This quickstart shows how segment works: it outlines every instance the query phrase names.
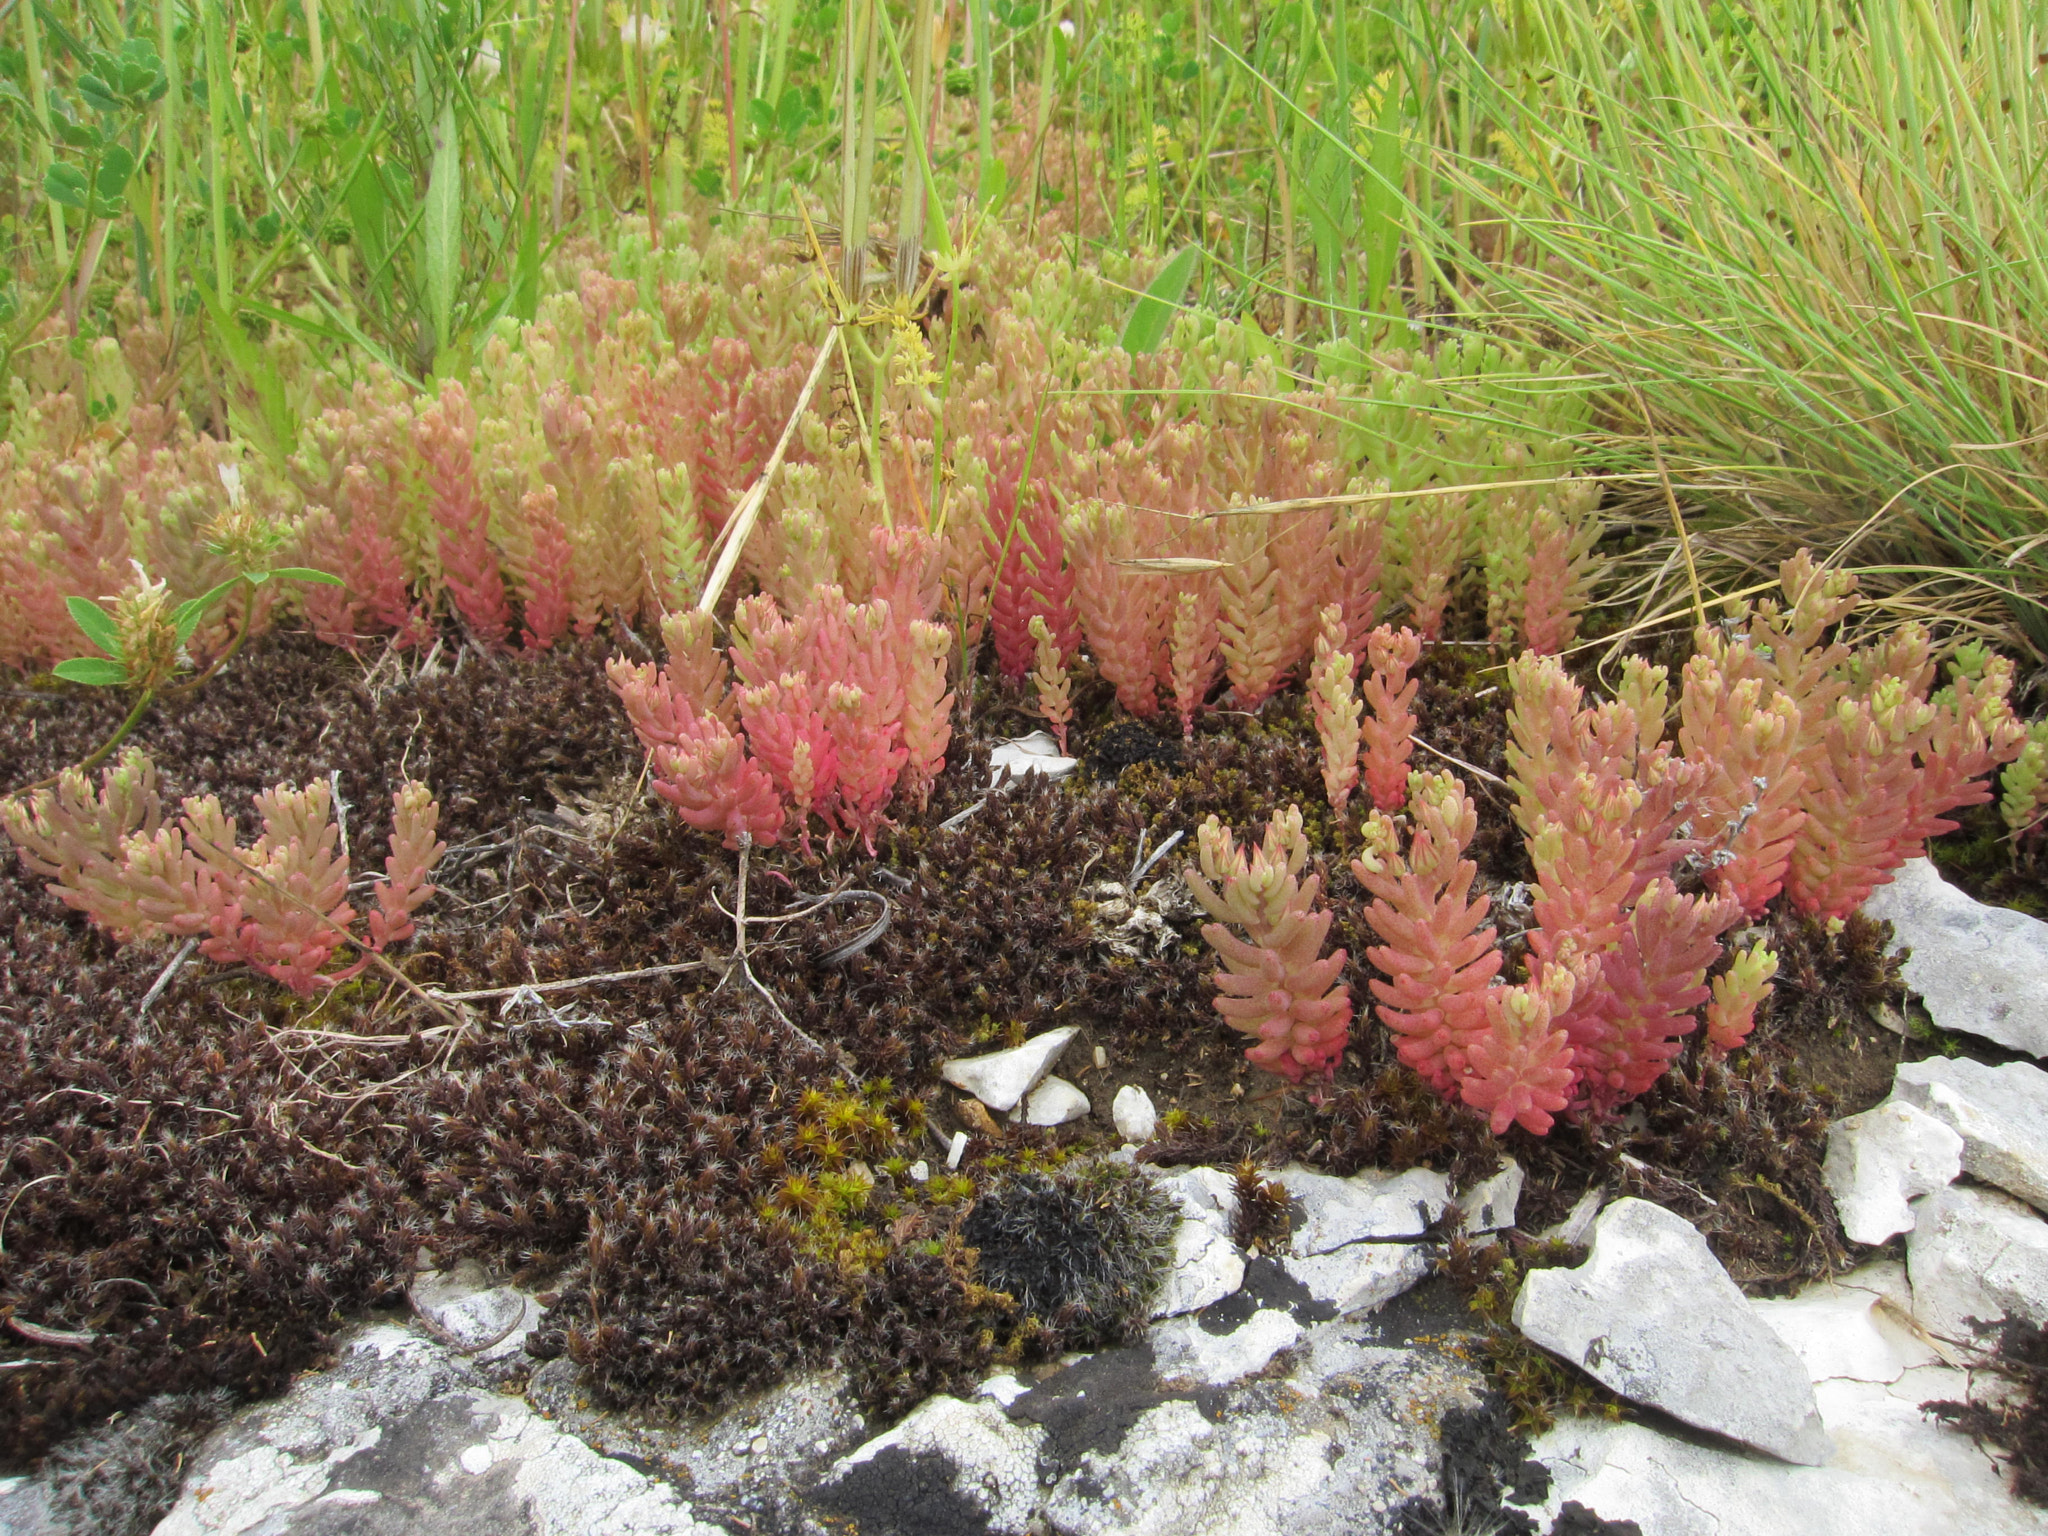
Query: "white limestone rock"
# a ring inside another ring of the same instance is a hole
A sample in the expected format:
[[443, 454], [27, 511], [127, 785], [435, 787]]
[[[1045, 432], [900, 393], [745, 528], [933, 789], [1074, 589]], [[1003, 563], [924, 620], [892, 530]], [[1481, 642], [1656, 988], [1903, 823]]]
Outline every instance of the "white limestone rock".
[[1525, 1169], [1511, 1156], [1497, 1172], [1457, 1196], [1456, 1202], [1462, 1214], [1462, 1231], [1474, 1235], [1514, 1228], [1520, 1198], [1525, 1182]]
[[2048, 924], [2011, 909], [1983, 905], [1945, 881], [1925, 857], [1907, 860], [1889, 884], [1880, 887], [1864, 902], [1864, 914], [1893, 923], [1896, 946], [1911, 949], [1901, 974], [1907, 987], [1921, 997], [1934, 1021], [1943, 1028], [1976, 1035], [2038, 1057], [2048, 1054]]
[[1266, 1369], [1278, 1354], [1299, 1344], [1304, 1333], [1300, 1324], [1285, 1310], [1262, 1308], [1231, 1332], [1219, 1335], [1208, 1332], [1196, 1318], [1181, 1316], [1155, 1327], [1151, 1334], [1156, 1372], [1163, 1381], [1196, 1381], [1213, 1386], [1227, 1386]]
[[1330, 1251], [1361, 1240], [1418, 1237], [1442, 1215], [1450, 1200], [1446, 1176], [1422, 1168], [1392, 1175], [1370, 1169], [1348, 1178], [1337, 1178], [1291, 1164], [1274, 1175], [1295, 1200], [1298, 1214], [1289, 1249], [1294, 1256], [1305, 1257]]
[[1047, 1076], [1031, 1092], [1025, 1102], [1023, 1111], [1026, 1124], [1042, 1127], [1058, 1126], [1084, 1117], [1090, 1113], [1091, 1105], [1087, 1095], [1075, 1085], [1058, 1076]]
[[1962, 1166], [1973, 1178], [1995, 1185], [2048, 1212], [2048, 1072], [2021, 1061], [1995, 1067], [1965, 1059], [1930, 1058], [1898, 1067], [1892, 1097], [1918, 1107], [1954, 1130], [1962, 1139]]
[[283, 1397], [249, 1408], [214, 1433], [194, 1456], [178, 1501], [156, 1528], [159, 1536], [241, 1536], [260, 1532], [412, 1529], [413, 1511], [432, 1510], [436, 1531], [514, 1536], [716, 1536], [717, 1528], [696, 1520], [673, 1486], [596, 1451], [535, 1413], [524, 1401], [483, 1388], [470, 1365], [402, 1328], [375, 1325], [354, 1336], [335, 1370], [299, 1378]]
[[1870, 1110], [1836, 1121], [1829, 1129], [1823, 1173], [1846, 1235], [1856, 1243], [1874, 1246], [1912, 1228], [1915, 1218], [1908, 1202], [1946, 1187], [1963, 1171], [1964, 1140], [1951, 1126], [1911, 1103], [1894, 1097]]
[[1290, 1255], [1281, 1260], [1287, 1273], [1306, 1288], [1316, 1300], [1333, 1306], [1344, 1316], [1371, 1311], [1402, 1294], [1427, 1277], [1431, 1264], [1420, 1245], [1396, 1243], [1355, 1243], [1329, 1252], [1301, 1257]]
[[1920, 1202], [1917, 1222], [1907, 1246], [1915, 1319], [1936, 1336], [1967, 1343], [1974, 1337], [1970, 1318], [1993, 1324], [2008, 1316], [2048, 1324], [2048, 1224], [2028, 1206], [1996, 1190], [1958, 1183]]
[[441, 1332], [455, 1348], [475, 1352], [469, 1357], [483, 1364], [524, 1357], [524, 1341], [539, 1324], [543, 1311], [534, 1297], [510, 1285], [493, 1285], [479, 1264], [466, 1258], [447, 1271], [424, 1271], [414, 1278], [409, 1297], [424, 1319]]
[[1693, 1426], [1734, 1439], [1787, 1461], [1817, 1466], [1831, 1454], [1806, 1371], [1798, 1358], [1756, 1314], [1690, 1222], [1647, 1201], [1627, 1197], [1608, 1207], [1594, 1224], [1589, 1260], [1576, 1270], [1543, 1269], [1530, 1273], [1515, 1301], [1512, 1320], [1527, 1338], [1585, 1370], [1622, 1397], [1662, 1410]]
[[1176, 1201], [1182, 1216], [1175, 1232], [1169, 1267], [1152, 1302], [1149, 1316], [1159, 1319], [1196, 1311], [1236, 1292], [1243, 1285], [1246, 1261], [1230, 1235], [1236, 1212], [1234, 1180], [1212, 1168], [1194, 1168], [1156, 1175], [1159, 1186]]
[[1045, 1077], [1080, 1029], [1070, 1025], [1040, 1034], [1017, 1047], [977, 1057], [951, 1059], [940, 1066], [942, 1078], [978, 1099], [991, 1110], [1003, 1114], [1016, 1107]]
[[1568, 1417], [1536, 1441], [1532, 1453], [1553, 1472], [1552, 1491], [1538, 1513], [1538, 1529], [1548, 1530], [1565, 1501], [1576, 1501], [1610, 1521], [1634, 1520], [1645, 1536], [2040, 1536], [2048, 1521], [2010, 1496], [1997, 1463], [1963, 1435], [1931, 1421], [1918, 1410], [1920, 1401], [1965, 1396], [1961, 1372], [1912, 1370], [1892, 1387], [1846, 1380], [1824, 1383], [1816, 1393], [1836, 1455], [1823, 1467], [1790, 1466], [1729, 1447], [1673, 1438], [1648, 1425]]
[[1888, 1385], [1898, 1381], [1909, 1369], [1938, 1364], [1939, 1358], [1925, 1340], [1910, 1327], [1910, 1288], [1903, 1263], [1884, 1259], [1834, 1279], [1817, 1282], [1794, 1297], [1752, 1300], [1751, 1307], [1799, 1357], [1813, 1383], [1840, 1380]]
[[1118, 1133], [1125, 1141], [1142, 1145], [1151, 1141], [1156, 1131], [1157, 1115], [1153, 1102], [1143, 1087], [1127, 1083], [1117, 1091], [1111, 1106], [1113, 1122]]
[[936, 1457], [950, 1466], [953, 1493], [976, 1508], [989, 1531], [1004, 1536], [1026, 1536], [1039, 1495], [1038, 1456], [1045, 1432], [1038, 1425], [1014, 1423], [1001, 1406], [986, 1397], [970, 1402], [944, 1395], [930, 1398], [889, 1431], [870, 1440], [832, 1465], [820, 1485], [827, 1502], [848, 1484], [858, 1484], [867, 1475], [900, 1480], [901, 1473], [875, 1461], [888, 1451], [920, 1461]]

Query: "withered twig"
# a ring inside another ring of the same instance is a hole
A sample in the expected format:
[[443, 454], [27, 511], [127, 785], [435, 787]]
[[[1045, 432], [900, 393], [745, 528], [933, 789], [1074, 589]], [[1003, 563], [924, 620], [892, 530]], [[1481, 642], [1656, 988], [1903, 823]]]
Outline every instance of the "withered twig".
[[451, 993], [428, 988], [428, 996], [450, 1002], [480, 1001], [510, 997], [523, 991], [542, 994], [616, 982], [636, 980], [708, 968], [711, 962], [701, 960], [668, 964], [633, 970], [596, 974], [544, 983], [526, 983], [510, 986]]
[[790, 1020], [771, 991], [753, 973], [750, 965], [747, 932], [747, 899], [749, 864], [753, 840], [750, 832], [742, 831], [739, 836], [738, 876], [735, 909], [728, 910], [713, 896], [714, 902], [734, 920], [735, 946], [731, 961], [714, 992], [720, 989], [737, 973], [766, 1000], [778, 1019], [791, 1033], [822, 1055], [832, 1055], [822, 1045]]
[[151, 1009], [198, 946], [199, 940], [194, 937], [188, 938], [162, 970], [139, 1004], [136, 1016], [138, 1026], [145, 1022]]
[[473, 1344], [466, 1344], [430, 1316], [420, 1305], [409, 1289], [407, 1295], [408, 1306], [424, 1330], [438, 1343], [456, 1355], [473, 1355], [489, 1349], [509, 1338], [525, 1319], [528, 1303], [522, 1295], [519, 1309], [510, 1322], [494, 1336]]
[[26, 1322], [19, 1318], [10, 1316], [7, 1320], [9, 1327], [22, 1337], [34, 1343], [53, 1347], [76, 1348], [88, 1347], [99, 1339], [100, 1335], [92, 1331], [73, 1331], [54, 1329]]

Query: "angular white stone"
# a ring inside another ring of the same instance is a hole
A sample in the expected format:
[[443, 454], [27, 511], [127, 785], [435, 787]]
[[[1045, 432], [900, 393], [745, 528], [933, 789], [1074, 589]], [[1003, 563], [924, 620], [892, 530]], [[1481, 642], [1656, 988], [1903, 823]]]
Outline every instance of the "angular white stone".
[[1325, 1253], [1301, 1257], [1290, 1255], [1281, 1261], [1287, 1273], [1307, 1289], [1315, 1299], [1335, 1307], [1341, 1316], [1370, 1311], [1412, 1288], [1428, 1275], [1431, 1265], [1420, 1245], [1393, 1243], [1357, 1243]]
[[1230, 1236], [1236, 1210], [1234, 1180], [1214, 1168], [1194, 1168], [1156, 1176], [1158, 1184], [1180, 1206], [1181, 1218], [1175, 1232], [1169, 1268], [1153, 1300], [1149, 1316], [1158, 1319], [1196, 1311], [1236, 1292], [1243, 1284], [1246, 1262]]
[[1595, 1221], [1607, 1200], [1607, 1189], [1597, 1185], [1586, 1189], [1561, 1221], [1544, 1230], [1539, 1236], [1544, 1241], [1560, 1242], [1576, 1246], [1588, 1242]]
[[1907, 1243], [1915, 1319], [1936, 1336], [1966, 1343], [1974, 1338], [1970, 1318], [1993, 1324], [2006, 1317], [2018, 1317], [2037, 1324], [2048, 1322], [2048, 1225], [2030, 1207], [1996, 1190], [1959, 1183], [1924, 1199], [1917, 1208], [1917, 1223]]
[[1470, 1235], [1510, 1229], [1515, 1225], [1519, 1199], [1527, 1176], [1518, 1161], [1510, 1157], [1496, 1173], [1456, 1197], [1456, 1203], [1463, 1214], [1462, 1230]]
[[1369, 1169], [1347, 1179], [1321, 1174], [1291, 1164], [1273, 1176], [1293, 1195], [1299, 1211], [1289, 1250], [1298, 1258], [1323, 1253], [1363, 1239], [1418, 1237], [1441, 1215], [1450, 1201], [1446, 1176], [1422, 1168], [1392, 1175]]
[[1075, 1085], [1058, 1076], [1047, 1076], [1032, 1090], [1024, 1104], [1024, 1117], [1027, 1124], [1044, 1127], [1059, 1126], [1090, 1114], [1091, 1106], [1087, 1095]]
[[1931, 1058], [1898, 1067], [1892, 1097], [1917, 1106], [1956, 1131], [1962, 1139], [1962, 1166], [1972, 1177], [1999, 1187], [2043, 1210], [2048, 1210], [2048, 1072], [2021, 1061], [1995, 1067], [1964, 1059]]
[[1056, 739], [1044, 731], [1035, 731], [1023, 737], [998, 743], [990, 752], [991, 787], [1000, 780], [1004, 769], [1008, 769], [1013, 780], [1035, 772], [1056, 780], [1072, 773], [1078, 765], [1078, 759], [1061, 755]]
[[1609, 1206], [1594, 1225], [1589, 1260], [1576, 1270], [1542, 1269], [1530, 1273], [1515, 1301], [1512, 1321], [1533, 1341], [1579, 1366], [1620, 1395], [1796, 1464], [1819, 1465], [1831, 1454], [1803, 1363], [1757, 1315], [1690, 1222], [1646, 1201], [1627, 1197]]
[[1983, 905], [1943, 880], [1931, 862], [1923, 857], [1906, 861], [1889, 885], [1880, 886], [1863, 905], [1864, 914], [1893, 923], [1897, 946], [1911, 949], [1901, 972], [1906, 986], [1923, 1000], [1934, 1021], [1943, 1028], [1973, 1034], [2039, 1057], [2048, 1054], [2048, 924], [2014, 910]]
[[835, 1463], [823, 1480], [828, 1487], [884, 1451], [895, 1447], [914, 1457], [940, 1455], [954, 1467], [953, 1491], [981, 1511], [988, 1530], [1008, 1536], [1025, 1536], [1038, 1496], [1038, 1452], [1045, 1432], [1036, 1425], [1014, 1423], [997, 1403], [984, 1398], [971, 1402], [948, 1396], [936, 1396], [927, 1400], [892, 1429], [872, 1439]]
[[409, 1296], [424, 1317], [461, 1348], [477, 1350], [471, 1358], [487, 1364], [522, 1353], [526, 1338], [539, 1323], [543, 1311], [534, 1298], [513, 1287], [493, 1285], [477, 1261], [465, 1258], [448, 1271], [424, 1271], [415, 1277]]
[[990, 1109], [1000, 1113], [1016, 1108], [1051, 1069], [1079, 1029], [1071, 1025], [1043, 1033], [1014, 1048], [977, 1057], [953, 1059], [941, 1065], [941, 1075], [946, 1081], [978, 1098]]
[[1143, 1144], [1151, 1140], [1156, 1132], [1157, 1114], [1152, 1101], [1144, 1089], [1136, 1085], [1127, 1084], [1119, 1088], [1112, 1102], [1112, 1116], [1117, 1132], [1125, 1141]]
[[976, 1389], [976, 1396], [989, 1399], [1006, 1409], [1032, 1389], [1012, 1373], [1003, 1373], [983, 1381]]
[[1194, 1318], [1180, 1316], [1151, 1330], [1156, 1372], [1162, 1380], [1197, 1380], [1213, 1386], [1226, 1386], [1265, 1369], [1277, 1355], [1299, 1343], [1304, 1333], [1299, 1323], [1283, 1309], [1261, 1309], [1229, 1334], [1211, 1334]]
[[1909, 1102], [1894, 1098], [1868, 1111], [1839, 1120], [1830, 1126], [1823, 1172], [1845, 1233], [1854, 1242], [1874, 1246], [1915, 1225], [1908, 1201], [1946, 1187], [1962, 1172], [1964, 1140], [1951, 1126]]

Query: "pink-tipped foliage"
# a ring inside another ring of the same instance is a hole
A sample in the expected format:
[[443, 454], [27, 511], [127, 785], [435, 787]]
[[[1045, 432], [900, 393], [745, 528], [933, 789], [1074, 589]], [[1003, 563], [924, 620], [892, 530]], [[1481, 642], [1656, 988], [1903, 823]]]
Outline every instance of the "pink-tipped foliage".
[[[1262, 845], [1243, 850], [1212, 815], [1199, 831], [1201, 869], [1189, 865], [1184, 874], [1197, 900], [1217, 921], [1204, 925], [1202, 934], [1226, 966], [1213, 977], [1220, 992], [1214, 1007], [1235, 1028], [1259, 1039], [1245, 1054], [1253, 1062], [1297, 1083], [1312, 1072], [1329, 1077], [1348, 1039], [1352, 999], [1339, 979], [1347, 957], [1344, 950], [1320, 956], [1333, 914], [1315, 910], [1321, 876], [1298, 879], [1308, 853], [1298, 806], [1273, 816]], [[1242, 939], [1227, 924], [1244, 930]]]
[[[394, 795], [392, 844], [384, 878], [374, 882], [366, 937], [351, 929], [358, 913], [348, 904], [349, 867], [338, 851], [329, 785], [276, 786], [255, 797], [264, 830], [254, 845], [244, 848], [215, 796], [187, 798], [177, 825], [164, 824], [152, 767], [139, 749], [130, 748], [93, 793], [81, 771], [69, 770], [55, 787], [0, 806], [0, 814], [25, 864], [53, 881], [51, 891], [121, 941], [158, 936], [199, 938], [202, 955], [221, 964], [245, 964], [302, 994], [349, 979], [369, 963], [367, 956], [414, 934], [413, 912], [436, 892], [426, 879], [447, 845], [434, 839], [439, 810], [425, 786], [410, 782]], [[351, 946], [363, 952], [355, 964], [330, 975], [325, 969], [336, 952]]]
[[488, 510], [478, 486], [472, 453], [477, 427], [476, 416], [460, 383], [445, 382], [438, 400], [421, 413], [415, 428], [416, 447], [426, 466], [430, 513], [440, 529], [438, 548], [443, 580], [465, 626], [480, 643], [490, 648], [503, 647], [511, 622], [503, 576], [489, 539]]
[[1379, 817], [1367, 825], [1368, 851], [1352, 863], [1353, 874], [1374, 899], [1366, 915], [1383, 944], [1366, 949], [1367, 957], [1388, 979], [1370, 981], [1382, 1021], [1397, 1035], [1396, 1054], [1441, 1094], [1452, 1096], [1467, 1075], [1470, 1045], [1487, 1027], [1485, 996], [1503, 964], [1493, 926], [1485, 924], [1490, 899], [1469, 894], [1478, 867], [1462, 855], [1477, 827], [1477, 807], [1453, 775], [1416, 775], [1410, 805], [1413, 833], [1406, 858], [1397, 853], [1392, 827]]
[[1416, 722], [1411, 707], [1420, 683], [1407, 675], [1420, 657], [1422, 637], [1413, 630], [1381, 625], [1367, 636], [1367, 671], [1360, 688], [1368, 710], [1361, 724], [1364, 781], [1377, 807], [1388, 812], [1399, 808], [1407, 799], [1409, 763], [1414, 751], [1412, 737]]

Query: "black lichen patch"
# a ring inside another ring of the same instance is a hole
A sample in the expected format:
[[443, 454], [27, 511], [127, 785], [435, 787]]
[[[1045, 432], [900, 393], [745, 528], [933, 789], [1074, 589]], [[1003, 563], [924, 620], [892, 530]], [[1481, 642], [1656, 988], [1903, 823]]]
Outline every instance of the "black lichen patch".
[[991, 1530], [986, 1510], [955, 1488], [958, 1470], [952, 1460], [935, 1452], [914, 1454], [898, 1446], [889, 1446], [814, 1492], [814, 1501], [830, 1512], [851, 1518], [857, 1530], [877, 1536], [979, 1536]]
[[1505, 1404], [1496, 1396], [1490, 1396], [1475, 1408], [1451, 1408], [1439, 1423], [1438, 1496], [1409, 1498], [1396, 1512], [1396, 1536], [1444, 1536], [1451, 1532], [1493, 1531], [1499, 1536], [1535, 1536], [1537, 1525], [1525, 1512], [1505, 1507], [1505, 1500], [1528, 1504], [1545, 1498], [1551, 1478], [1543, 1464], [1528, 1458], [1529, 1439], [1511, 1427]]
[[[1510, 1506], [1534, 1504], [1548, 1497], [1551, 1478], [1547, 1467], [1531, 1457], [1528, 1433], [1511, 1421], [1509, 1406], [1499, 1395], [1490, 1395], [1474, 1408], [1452, 1408], [1441, 1420], [1437, 1495], [1412, 1497], [1395, 1511], [1394, 1536], [1537, 1536], [1540, 1526], [1524, 1511]], [[1548, 1536], [1644, 1536], [1633, 1521], [1606, 1521], [1577, 1502], [1565, 1503]]]
[[1050, 1174], [1026, 1173], [1004, 1178], [981, 1195], [961, 1226], [961, 1238], [978, 1252], [978, 1276], [985, 1285], [1008, 1294], [1026, 1317], [1037, 1319], [1048, 1332], [1047, 1353], [1122, 1342], [1144, 1327], [1147, 1303], [1163, 1271], [1178, 1209], [1146, 1177], [1118, 1164], [1096, 1164]]
[[1154, 765], [1170, 773], [1181, 766], [1183, 758], [1182, 745], [1178, 739], [1160, 734], [1134, 720], [1120, 719], [1098, 732], [1088, 745], [1085, 760], [1090, 771], [1101, 778], [1114, 781], [1125, 769], [1142, 763]]
[[1051, 1377], [1011, 1403], [1007, 1413], [1014, 1420], [1038, 1425], [1047, 1431], [1046, 1454], [1063, 1471], [1076, 1467], [1086, 1455], [1114, 1456], [1132, 1426], [1149, 1410], [1171, 1400], [1193, 1400], [1210, 1415], [1220, 1391], [1170, 1391], [1161, 1389], [1150, 1344], [1142, 1340], [1132, 1346], [1104, 1350], [1057, 1370]]

